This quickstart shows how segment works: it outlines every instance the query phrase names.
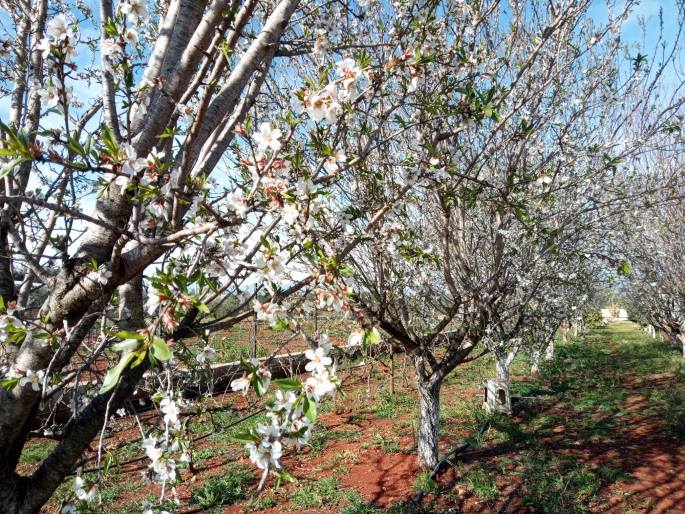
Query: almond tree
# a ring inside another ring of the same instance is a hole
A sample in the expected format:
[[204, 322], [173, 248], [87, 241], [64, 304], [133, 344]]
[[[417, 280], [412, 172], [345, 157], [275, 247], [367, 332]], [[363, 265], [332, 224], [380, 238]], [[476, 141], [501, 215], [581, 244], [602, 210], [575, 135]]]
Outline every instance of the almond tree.
[[[344, 260], [412, 186], [399, 187], [367, 170], [384, 162], [386, 144], [425, 121], [406, 122], [398, 115], [419, 82], [418, 69], [445, 53], [447, 24], [432, 14], [437, 4], [390, 6], [365, 2], [302, 4], [297, 0], [267, 2], [219, 0], [158, 2], [101, 0], [97, 11], [81, 2], [2, 2], [10, 21], [2, 47], [2, 91], [12, 106], [2, 125], [2, 183], [0, 221], [0, 294], [3, 300], [2, 386], [0, 395], [0, 507], [6, 513], [37, 513], [149, 370], [158, 380], [164, 423], [161, 433], [145, 440], [142, 447], [151, 461], [148, 479], [161, 483], [160, 504], [177, 476], [175, 459], [187, 457], [188, 447], [176, 434], [182, 401], [171, 378], [178, 366], [206, 365], [215, 353], [204, 337], [255, 315], [302, 336], [312, 348], [310, 358], [315, 382], [280, 382], [280, 398], [272, 405], [273, 425], [244, 435], [254, 461], [264, 472], [262, 484], [277, 465], [282, 441], [300, 445], [311, 429], [316, 402], [336, 385], [325, 338], [307, 335], [297, 316], [314, 296], [344, 312], [351, 284]], [[71, 421], [59, 431], [59, 445], [29, 478], [14, 471], [41, 405], [72, 387]], [[234, 389], [264, 394], [271, 383], [267, 367], [245, 361], [245, 377], [233, 383]], [[94, 501], [97, 491], [79, 477], [66, 510]], [[378, 195], [361, 205], [336, 193], [351, 182]], [[78, 357], [93, 327], [104, 329], [84, 364]], [[110, 358], [121, 352], [104, 373], [91, 365], [98, 358]], [[453, 17], [468, 9], [460, 3], [443, 11]], [[93, 379], [82, 396], [79, 381], [90, 372]], [[13, 272], [22, 271], [23, 281], [15, 285]]]
[[[504, 312], [512, 319], [530, 306], [534, 293], [517, 300], [515, 294], [525, 285], [535, 291], [549, 275], [536, 272], [536, 265], [584, 255], [582, 235], [590, 231], [595, 241], [602, 239], [602, 224], [651, 189], [638, 173], [622, 165], [624, 160], [639, 153], [671, 121], [680, 103], [677, 86], [658, 110], [652, 108], [655, 99], [664, 95], [658, 80], [665, 69], [641, 55], [629, 61], [620, 42], [612, 37], [619, 33], [624, 12], [618, 11], [606, 27], [597, 27], [586, 16], [587, 3], [572, 3], [564, 7], [529, 5], [510, 8], [515, 31], [498, 27], [499, 5], [490, 5], [491, 24], [477, 24], [460, 39], [474, 49], [474, 59], [464, 60], [457, 51], [453, 58], [455, 73], [443, 81], [431, 63], [422, 67], [415, 97], [419, 112], [409, 119], [428, 119], [437, 110], [444, 113], [442, 121], [428, 121], [417, 129], [416, 136], [388, 146], [386, 163], [402, 163], [408, 168], [394, 179], [400, 184], [417, 184], [355, 253], [353, 264], [359, 289], [355, 299], [362, 325], [372, 320], [414, 359], [420, 402], [418, 464], [433, 468], [438, 458], [439, 394], [443, 379], [457, 366], [488, 353], [480, 343]], [[535, 319], [536, 323], [545, 321], [545, 334], [554, 334], [561, 319]], [[634, 123], [635, 117], [648, 110], [654, 113], [654, 124]], [[397, 173], [397, 168], [376, 167], [379, 177]], [[363, 190], [354, 192], [362, 203], [370, 194]], [[562, 286], [557, 278], [549, 286]], [[418, 161], [423, 170], [413, 170]]]

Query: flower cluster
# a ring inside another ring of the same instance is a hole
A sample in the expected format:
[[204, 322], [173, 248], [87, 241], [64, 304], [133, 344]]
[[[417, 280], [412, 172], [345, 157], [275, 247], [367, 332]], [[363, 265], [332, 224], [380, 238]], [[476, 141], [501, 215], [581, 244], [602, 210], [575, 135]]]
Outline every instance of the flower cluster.
[[[281, 468], [279, 460], [283, 454], [283, 446], [287, 444], [296, 446], [298, 450], [309, 441], [316, 416], [316, 407], [325, 395], [333, 395], [339, 383], [335, 373], [335, 366], [333, 360], [329, 355], [333, 345], [329, 343], [327, 334], [322, 334], [316, 349], [306, 350], [305, 355], [308, 361], [305, 368], [311, 375], [303, 381], [291, 379], [278, 379], [273, 381], [280, 389], [276, 391], [275, 397], [267, 403], [268, 414], [272, 424], [259, 424], [257, 428], [239, 436], [239, 440], [247, 441], [246, 446], [250, 454], [250, 459], [259, 469]], [[246, 389], [256, 377], [251, 375], [236, 380], [231, 384], [234, 390]], [[270, 382], [263, 382], [265, 392]], [[253, 366], [257, 366], [259, 361], [253, 360]]]
[[255, 389], [259, 395], [263, 395], [267, 390], [271, 382], [271, 374], [266, 365], [256, 358], [252, 358], [250, 362], [242, 361], [241, 364], [246, 373], [241, 377], [236, 379], [231, 382], [231, 387], [233, 391], [243, 391], [243, 394], [246, 395], [251, 384]]

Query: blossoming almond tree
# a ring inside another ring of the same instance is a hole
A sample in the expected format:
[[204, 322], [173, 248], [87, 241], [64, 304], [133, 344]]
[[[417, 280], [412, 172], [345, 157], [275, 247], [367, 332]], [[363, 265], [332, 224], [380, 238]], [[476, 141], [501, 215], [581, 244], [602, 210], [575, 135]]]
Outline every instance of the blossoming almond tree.
[[[353, 263], [360, 289], [354, 298], [362, 320], [371, 319], [414, 358], [420, 400], [419, 465], [433, 467], [438, 460], [439, 394], [442, 380], [458, 365], [488, 353], [481, 340], [504, 317], [525, 316], [526, 310], [536, 312], [533, 322], [544, 323], [544, 334], [553, 334], [562, 319], [551, 318], [535, 306], [546, 298], [535, 298], [542, 284], [559, 288], [567, 281], [540, 268], [561, 263], [560, 272], [571, 274], [578, 259], [608, 237], [597, 228], [650, 190], [653, 183], [620, 163], [641, 152], [674, 120], [673, 111], [678, 109], [680, 82], [675, 87], [676, 94], [665, 95], [656, 79], [664, 71], [654, 62], [626, 61], [620, 42], [610, 36], [618, 33], [625, 13], [619, 9], [606, 27], [597, 27], [586, 15], [588, 4], [576, 2], [558, 8], [527, 5], [525, 9], [511, 8], [520, 31], [475, 24], [463, 37], [474, 48], [487, 48], [472, 61], [455, 58], [454, 72], [447, 81], [429, 63], [416, 72], [415, 99], [425, 118], [436, 109], [459, 114], [419, 126], [414, 137], [387, 147], [387, 162], [403, 162], [406, 167], [394, 180], [416, 185], [357, 251]], [[653, 123], [634, 123], [644, 112], [654, 112]], [[351, 190], [361, 204], [370, 194], [364, 190]], [[652, 110], [654, 99], [665, 96], [669, 100]], [[377, 166], [379, 176], [399, 171]], [[522, 288], [530, 288], [527, 294], [517, 297]], [[428, 148], [431, 158], [422, 157]]]
[[[148, 3], [144, 0], [101, 1], [96, 11], [80, 2], [51, 5], [45, 0], [4, 4], [9, 21], [5, 37], [17, 43], [3, 54], [3, 94], [10, 99], [10, 110], [2, 123], [2, 183], [0, 221], [0, 292], [4, 316], [0, 400], [0, 504], [5, 513], [37, 513], [96, 438], [100, 470], [103, 429], [149, 371], [159, 385], [155, 395], [163, 416], [163, 427], [145, 438], [142, 449], [151, 461], [143, 480], [161, 485], [158, 505], [143, 504], [144, 512], [158, 510], [189, 454], [189, 443], [178, 431], [184, 400], [174, 377], [179, 366], [207, 366], [214, 353], [204, 336], [254, 316], [303, 336], [312, 348], [310, 376], [302, 381], [272, 382], [267, 365], [244, 360], [245, 377], [234, 381], [233, 389], [264, 395], [271, 385], [280, 390], [271, 410], [273, 423], [245, 436], [255, 463], [265, 469], [264, 480], [277, 465], [284, 443], [304, 444], [320, 398], [331, 392], [336, 382], [324, 335], [306, 334], [297, 317], [313, 297], [338, 312], [347, 311], [353, 282], [344, 260], [412, 186], [411, 180], [399, 187], [368, 170], [386, 156], [378, 149], [425, 121], [405, 122], [397, 113], [418, 86], [419, 69], [448, 51], [444, 35], [448, 22], [437, 23], [432, 2], [423, 6], [356, 3], [311, 5], [292, 0], [270, 2], [215, 0]], [[40, 407], [71, 389], [69, 424], [53, 431], [60, 443], [29, 478], [14, 472]], [[96, 481], [78, 480], [64, 512], [101, 500]], [[337, 192], [351, 184], [378, 194], [361, 205]], [[377, 339], [377, 331], [368, 325], [361, 329], [362, 339]], [[470, 8], [460, 3], [446, 13], [463, 15]], [[95, 343], [87, 337], [98, 322], [101, 334]], [[105, 371], [92, 365], [99, 358], [111, 363]], [[77, 357], [87, 344], [90, 352], [84, 362]], [[21, 271], [23, 281], [15, 284], [13, 271]]]

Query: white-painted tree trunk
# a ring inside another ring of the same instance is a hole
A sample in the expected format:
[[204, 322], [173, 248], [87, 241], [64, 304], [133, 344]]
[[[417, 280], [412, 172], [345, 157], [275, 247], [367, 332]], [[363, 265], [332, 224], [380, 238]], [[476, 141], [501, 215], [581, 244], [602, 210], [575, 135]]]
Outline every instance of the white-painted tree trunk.
[[535, 374], [539, 372], [539, 367], [541, 355], [541, 350], [537, 348], [532, 351], [531, 356], [531, 374]]
[[546, 349], [545, 356], [545, 360], [553, 360], [554, 356], [554, 342], [552, 339], [548, 345]]
[[496, 378], [505, 380], [509, 381], [509, 366], [504, 358], [496, 358]]
[[419, 392], [419, 405], [420, 409], [419, 428], [417, 447], [419, 465], [431, 469], [437, 465], [438, 459], [438, 445], [439, 429], [440, 407], [440, 383], [431, 387], [427, 384], [419, 382], [418, 386]]
[[519, 346], [515, 346], [505, 355], [498, 355], [497, 351], [495, 354], [496, 372], [496, 378], [505, 380], [509, 381], [510, 376], [509, 372], [510, 366], [517, 354]]

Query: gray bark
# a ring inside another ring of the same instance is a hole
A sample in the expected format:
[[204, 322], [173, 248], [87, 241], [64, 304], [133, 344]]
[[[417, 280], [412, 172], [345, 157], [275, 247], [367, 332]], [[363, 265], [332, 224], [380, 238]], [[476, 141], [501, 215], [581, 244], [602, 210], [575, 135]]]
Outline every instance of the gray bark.
[[[63, 266], [50, 288], [50, 294], [39, 314], [50, 318], [45, 328], [50, 331], [61, 328], [64, 321], [71, 328], [78, 326], [55, 358], [54, 370], [67, 364], [102, 311], [102, 306], [95, 307], [92, 297], [108, 297], [117, 287], [133, 279], [167, 249], [160, 246], [133, 245], [120, 255], [115, 251], [125, 243], [120, 234], [131, 216], [132, 204], [120, 192], [118, 186], [114, 186], [98, 200], [93, 215], [101, 224], [90, 223], [75, 258], [64, 260]], [[63, 439], [54, 451], [31, 477], [19, 477], [14, 470], [25, 441], [27, 427], [31, 424], [41, 394], [28, 387], [18, 387], [11, 391], [0, 387], [0, 484], [0, 512], [9, 514], [37, 512], [59, 485], [102, 426], [109, 396], [116, 395], [110, 408], [116, 410], [135, 387], [148, 365], [144, 364], [124, 372], [117, 388], [108, 394], [96, 397], [75, 421], [62, 433]], [[231, 112], [244, 96], [244, 90], [266, 56], [272, 53], [290, 17], [299, 5], [299, 0], [283, 0], [276, 8], [265, 24], [264, 29], [233, 71], [213, 110], [211, 132], [221, 125], [224, 114]], [[165, 52], [164, 62], [174, 63], [188, 71], [193, 69], [204, 55], [202, 50], [188, 45], [202, 19], [202, 2], [181, 1], [171, 37], [178, 52]], [[138, 134], [136, 148], [143, 157], [158, 141], [155, 137], [162, 132], [183, 90], [183, 82], [190, 74], [174, 78], [172, 86], [178, 89], [172, 98], [160, 94], [158, 102], [166, 102], [154, 117], [153, 108]], [[52, 350], [29, 336], [22, 344], [12, 363], [13, 368], [38, 370], [46, 369], [53, 357]], [[93, 258], [98, 264], [110, 262], [112, 277], [104, 288], [84, 276], [83, 264], [90, 263]], [[118, 125], [105, 79], [103, 104], [107, 123], [115, 132]], [[193, 41], [201, 45], [215, 34], [205, 26], [205, 34], [197, 34]], [[111, 1], [102, 0], [104, 20], [111, 9]], [[212, 5], [219, 6], [226, 2], [217, 1]], [[183, 33], [181, 25], [191, 29]], [[114, 230], [104, 228], [102, 224], [112, 226]]]
[[143, 275], [140, 273], [126, 283], [119, 286], [119, 327], [123, 330], [134, 331], [143, 327], [144, 320], [143, 303]]
[[554, 356], [554, 340], [550, 341], [546, 349], [545, 354], [545, 360], [553, 360]]
[[499, 355], [499, 353], [495, 352], [496, 372], [496, 378], [505, 380], [509, 381], [510, 377], [510, 366], [517, 354], [519, 347], [518, 345], [510, 350], [507, 354]]
[[535, 374], [539, 372], [539, 367], [541, 355], [541, 350], [536, 348], [532, 350], [531, 357], [531, 374]]
[[439, 447], [438, 448], [439, 430], [440, 408], [440, 390], [441, 380], [437, 384], [427, 383], [419, 379], [418, 381], [419, 397], [419, 406], [420, 412], [417, 448], [418, 452], [418, 462], [420, 466], [433, 469], [437, 464]]

